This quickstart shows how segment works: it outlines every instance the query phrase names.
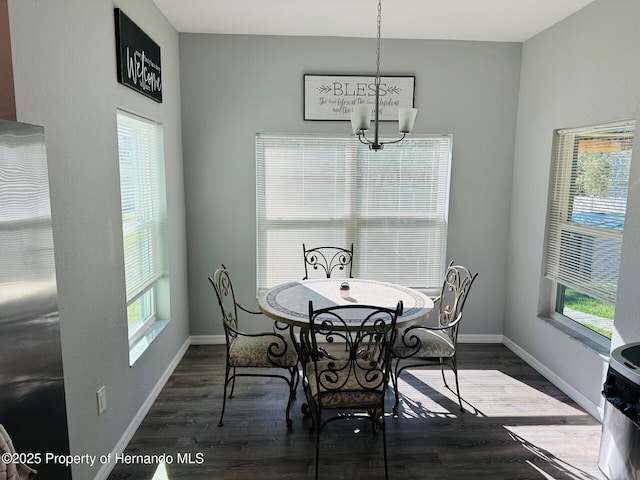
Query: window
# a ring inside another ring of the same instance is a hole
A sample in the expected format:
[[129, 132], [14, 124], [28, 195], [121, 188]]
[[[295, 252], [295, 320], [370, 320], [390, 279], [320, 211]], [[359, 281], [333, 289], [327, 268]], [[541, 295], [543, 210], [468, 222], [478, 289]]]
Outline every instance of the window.
[[279, 283], [304, 278], [302, 246], [354, 245], [354, 276], [392, 282], [407, 286], [438, 290], [444, 273], [451, 148], [451, 137], [446, 135], [413, 137], [374, 153], [353, 138], [325, 136], [258, 135], [256, 139], [257, 183], [258, 289], [266, 289]]
[[635, 125], [633, 121], [578, 129], [561, 130], [556, 133], [555, 156], [548, 220], [546, 274], [556, 285], [553, 310], [571, 319], [579, 325], [610, 339], [613, 326], [613, 319], [617, 288], [632, 148]]
[[156, 327], [159, 318], [168, 318], [168, 295], [158, 295], [158, 290], [165, 288], [168, 281], [166, 266], [164, 171], [161, 125], [118, 110], [117, 119], [123, 238], [126, 288], [127, 314], [130, 350], [135, 358], [130, 358], [131, 364], [149, 343], [148, 333]]

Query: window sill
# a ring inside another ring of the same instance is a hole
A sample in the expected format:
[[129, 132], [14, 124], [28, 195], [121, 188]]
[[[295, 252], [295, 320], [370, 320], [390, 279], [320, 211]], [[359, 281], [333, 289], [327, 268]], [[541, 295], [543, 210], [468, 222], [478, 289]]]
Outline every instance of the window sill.
[[156, 320], [148, 327], [146, 331], [139, 336], [134, 341], [129, 343], [129, 365], [133, 366], [136, 361], [141, 357], [144, 352], [159, 335], [162, 330], [169, 324], [169, 320]]
[[538, 318], [547, 323], [575, 341], [580, 343], [587, 348], [593, 351], [603, 358], [608, 360], [610, 353], [610, 342], [607, 338], [597, 339], [591, 337], [591, 336], [581, 332], [569, 324], [572, 320], [566, 318], [559, 314], [551, 313], [549, 317], [542, 316]]

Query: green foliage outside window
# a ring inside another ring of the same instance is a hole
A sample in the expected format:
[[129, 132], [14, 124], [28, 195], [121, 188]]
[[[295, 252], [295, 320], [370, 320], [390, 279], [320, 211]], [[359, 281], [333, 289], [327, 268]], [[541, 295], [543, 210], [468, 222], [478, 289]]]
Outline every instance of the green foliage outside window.
[[577, 194], [590, 196], [605, 197], [609, 196], [609, 190], [611, 165], [610, 154], [603, 152], [582, 152], [578, 155], [577, 164], [577, 169], [576, 186], [580, 189]]
[[[613, 323], [615, 312], [614, 306], [578, 292], [565, 286], [564, 295], [564, 308], [566, 308], [587, 314], [587, 318], [581, 318], [580, 320], [574, 319], [585, 326], [610, 339], [612, 335]], [[599, 321], [589, 321], [588, 316], [598, 317]], [[612, 321], [603, 323], [601, 319], [607, 319]]]

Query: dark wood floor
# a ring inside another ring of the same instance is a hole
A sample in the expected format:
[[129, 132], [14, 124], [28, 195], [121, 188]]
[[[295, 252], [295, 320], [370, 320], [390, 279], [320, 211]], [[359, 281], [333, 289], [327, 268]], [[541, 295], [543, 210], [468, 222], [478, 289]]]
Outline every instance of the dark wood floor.
[[[466, 411], [461, 414], [453, 393], [444, 387], [438, 370], [407, 370], [401, 378], [402, 401], [399, 418], [387, 417], [389, 471], [391, 480], [419, 479], [478, 480], [574, 479], [580, 480], [604, 479], [597, 466], [601, 425], [503, 345], [461, 344], [459, 348], [460, 383]], [[300, 389], [292, 410], [293, 430], [287, 431], [284, 420], [286, 389], [284, 382], [274, 379], [239, 379], [234, 398], [227, 402], [224, 427], [217, 426], [222, 400], [223, 346], [191, 346], [125, 450], [126, 455], [165, 455], [169, 462], [157, 464], [158, 458], [143, 458], [142, 464], [117, 463], [108, 479], [189, 480], [220, 479], [296, 479], [313, 478], [315, 443], [309, 428], [310, 422], [299, 413], [304, 396]], [[381, 436], [374, 434], [366, 422], [339, 421], [329, 425], [322, 433], [320, 479], [384, 479]]]

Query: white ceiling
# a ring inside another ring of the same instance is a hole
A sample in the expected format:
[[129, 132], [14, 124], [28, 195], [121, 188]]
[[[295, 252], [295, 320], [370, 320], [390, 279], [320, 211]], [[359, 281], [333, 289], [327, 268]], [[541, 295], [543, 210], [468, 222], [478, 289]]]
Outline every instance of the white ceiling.
[[[177, 31], [196, 33], [364, 37], [376, 37], [377, 0], [153, 0]], [[508, 41], [523, 42], [595, 0], [385, 0], [382, 5], [381, 34], [383, 38], [428, 39], [450, 39], [484, 41]]]

